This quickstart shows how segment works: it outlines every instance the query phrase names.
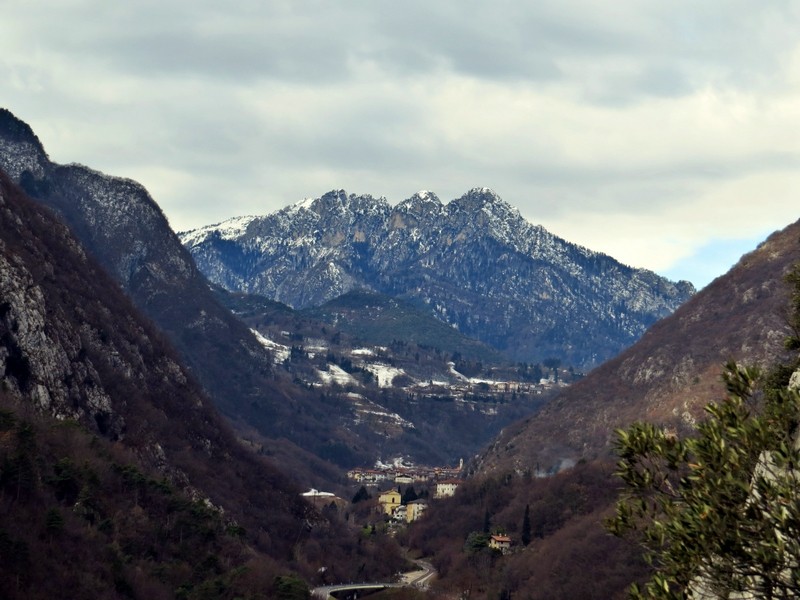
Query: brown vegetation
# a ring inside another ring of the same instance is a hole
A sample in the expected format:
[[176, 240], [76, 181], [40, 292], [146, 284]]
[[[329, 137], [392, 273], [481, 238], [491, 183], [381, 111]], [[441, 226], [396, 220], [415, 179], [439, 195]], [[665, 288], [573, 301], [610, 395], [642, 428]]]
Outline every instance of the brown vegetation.
[[[730, 359], [757, 365], [771, 364], [784, 353], [783, 340], [788, 331], [786, 308], [790, 290], [783, 278], [800, 258], [800, 221], [775, 234], [672, 315], [652, 327], [638, 343], [566, 390], [536, 415], [509, 428], [471, 468], [475, 478], [452, 501], [454, 505], [435, 505], [412, 534], [413, 544], [424, 552], [435, 553], [442, 577], [441, 585], [453, 590], [470, 588], [491, 597], [540, 598], [623, 598], [627, 587], [647, 574], [634, 544], [610, 538], [599, 523], [611, 513], [617, 485], [611, 476], [611, 445], [614, 429], [642, 419], [679, 434], [689, 431], [707, 403], [722, 396], [722, 365]], [[510, 555], [477, 563], [460, 546], [469, 532], [480, 528], [482, 512], [488, 511], [493, 526], [500, 525], [518, 541], [526, 503], [529, 507], [533, 541]], [[532, 478], [575, 460], [588, 461], [543, 481]]]
[[47, 599], [68, 596], [78, 598], [203, 598], [264, 597], [263, 592], [286, 567], [266, 554], [253, 554], [245, 540], [245, 530], [202, 500], [189, 497], [157, 473], [144, 471], [130, 450], [92, 435], [76, 422], [56, 420], [33, 412], [3, 394], [0, 398], [0, 554], [0, 596], [6, 598]]
[[[298, 573], [313, 583], [328, 576], [334, 580], [387, 577], [404, 565], [394, 544], [388, 539], [363, 539], [352, 532], [335, 509], [316, 510], [302, 500], [295, 485], [267, 461], [240, 445], [163, 337], [139, 315], [117, 285], [82, 250], [66, 228], [24, 195], [0, 172], [0, 234], [5, 281], [31, 293], [0, 298], [0, 352], [2, 372], [0, 451], [0, 597], [60, 597], [58, 590], [69, 590], [72, 597], [194, 598], [269, 597], [272, 578], [281, 573]], [[40, 328], [34, 336], [27, 335], [33, 325]]]
[[538, 463], [543, 470], [558, 466], [562, 460], [609, 456], [614, 430], [638, 419], [682, 430], [690, 428], [695, 419], [702, 418], [704, 406], [724, 392], [720, 377], [724, 364], [732, 359], [745, 364], [764, 365], [773, 363], [783, 351], [782, 341], [787, 331], [786, 309], [789, 291], [784, 279], [791, 266], [800, 259], [800, 221], [772, 235], [754, 251], [744, 256], [728, 274], [718, 278], [670, 316], [657, 323], [631, 348], [594, 370], [585, 378], [567, 389], [536, 415], [507, 429], [471, 469], [484, 472], [513, 470], [523, 472]]
[[[418, 552], [431, 558], [439, 573], [438, 589], [454, 592], [470, 591], [471, 597], [500, 598], [622, 598], [631, 582], [643, 578], [646, 570], [636, 548], [608, 534], [601, 524], [618, 492], [618, 485], [612, 478], [613, 467], [608, 463], [581, 463], [571, 470], [549, 478], [491, 476], [466, 482], [454, 497], [434, 502], [425, 517], [410, 529], [407, 542]], [[489, 532], [502, 531], [513, 539], [512, 551], [504, 556], [488, 549], [471, 550], [466, 542], [471, 532], [482, 532], [488, 522]], [[529, 508], [532, 539], [527, 547], [521, 543], [525, 506]]]

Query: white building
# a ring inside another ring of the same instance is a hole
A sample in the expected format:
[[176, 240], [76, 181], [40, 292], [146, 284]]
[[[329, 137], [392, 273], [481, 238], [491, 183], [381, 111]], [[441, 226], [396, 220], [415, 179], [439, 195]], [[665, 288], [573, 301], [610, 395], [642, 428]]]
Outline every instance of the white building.
[[455, 479], [439, 481], [436, 484], [436, 491], [434, 497], [439, 498], [450, 497], [454, 495], [457, 488], [461, 485], [462, 481]]

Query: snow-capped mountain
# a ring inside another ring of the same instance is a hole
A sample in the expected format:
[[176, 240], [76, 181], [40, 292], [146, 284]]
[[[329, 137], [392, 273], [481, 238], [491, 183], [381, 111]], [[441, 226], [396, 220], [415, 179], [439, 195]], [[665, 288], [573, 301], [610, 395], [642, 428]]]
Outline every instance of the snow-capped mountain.
[[651, 272], [626, 266], [610, 257], [570, 243], [525, 220], [518, 211], [488, 188], [477, 188], [444, 205], [434, 193], [423, 191], [393, 207], [385, 199], [334, 191], [315, 199], [307, 199], [264, 217], [243, 217], [179, 234], [203, 273], [212, 281], [230, 290], [257, 293], [299, 308], [317, 305], [354, 289], [366, 288], [427, 306], [437, 318], [523, 362], [555, 357], [576, 366], [591, 367], [614, 355], [637, 340], [652, 323], [669, 314], [695, 292], [689, 282], [673, 283]]

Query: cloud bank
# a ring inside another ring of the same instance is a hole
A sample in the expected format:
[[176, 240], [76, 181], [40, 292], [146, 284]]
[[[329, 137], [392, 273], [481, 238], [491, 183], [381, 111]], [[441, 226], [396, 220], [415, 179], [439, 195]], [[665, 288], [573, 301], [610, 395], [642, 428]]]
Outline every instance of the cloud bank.
[[344, 2], [236, 0], [229, 2], [166, 0], [120, 4], [86, 0], [5, 0], [0, 25], [0, 103], [31, 124], [56, 162], [79, 162], [145, 183], [178, 231], [240, 215], [269, 213], [297, 200], [339, 188], [400, 201], [425, 188], [449, 200], [476, 186], [491, 187], [533, 221], [568, 239], [631, 264], [703, 284], [729, 267], [748, 245], [796, 219], [800, 153], [800, 8], [791, 2], [597, 2], [357, 1]]

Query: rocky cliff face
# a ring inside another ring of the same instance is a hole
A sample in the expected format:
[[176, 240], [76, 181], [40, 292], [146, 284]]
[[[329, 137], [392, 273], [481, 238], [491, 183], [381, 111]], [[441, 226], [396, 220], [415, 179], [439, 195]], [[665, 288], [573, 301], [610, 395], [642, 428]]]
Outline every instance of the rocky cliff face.
[[258, 293], [296, 307], [317, 305], [356, 288], [367, 288], [427, 306], [439, 319], [519, 360], [536, 362], [552, 356], [580, 367], [593, 367], [635, 341], [652, 323], [671, 312], [695, 292], [688, 282], [672, 283], [652, 273], [624, 266], [613, 259], [569, 243], [530, 223], [490, 189], [475, 189], [445, 205], [431, 192], [421, 192], [392, 208], [385, 200], [333, 191], [314, 200], [306, 200], [265, 217], [243, 217], [179, 235], [206, 277], [228, 289]]
[[[95, 360], [108, 356], [114, 360], [126, 378], [141, 378], [144, 348], [121, 348], [101, 336], [102, 328], [91, 327], [82, 319], [91, 306], [68, 306], [50, 301], [40, 280], [43, 276], [53, 280], [57, 272], [66, 276], [42, 242], [36, 245], [28, 221], [39, 216], [32, 212], [21, 218], [10, 204], [7, 188], [0, 190], [0, 210], [2, 214], [3, 235], [0, 241], [0, 319], [0, 357], [5, 388], [16, 396], [28, 396], [35, 406], [61, 419], [70, 418], [89, 423], [115, 439], [125, 436], [126, 423], [119, 410], [114, 408], [90, 353]], [[91, 267], [86, 256], [70, 236], [65, 227], [52, 226], [48, 240], [53, 245], [63, 244], [62, 252], [70, 253], [77, 264], [90, 271]], [[175, 366], [163, 355], [158, 368], [172, 370]], [[134, 333], [144, 338], [146, 333], [140, 329]], [[26, 257], [19, 256], [22, 250], [27, 250]], [[22, 245], [28, 239], [29, 247]]]
[[[75, 234], [89, 253], [112, 275], [141, 311], [155, 322], [168, 336], [193, 374], [208, 392], [217, 407], [252, 438], [258, 438], [266, 453], [277, 456], [304, 478], [334, 478], [334, 470], [314, 455], [316, 449], [307, 441], [347, 438], [347, 445], [352, 443], [352, 433], [331, 433], [326, 413], [317, 407], [317, 398], [276, 376], [272, 368], [273, 358], [248, 328], [217, 301], [209, 289], [208, 283], [171, 229], [161, 210], [142, 186], [134, 181], [108, 176], [80, 165], [60, 165], [50, 161], [42, 145], [30, 127], [6, 110], [0, 109], [0, 167], [32, 197], [53, 209]], [[289, 435], [291, 441], [286, 441], [288, 424], [306, 407], [311, 415], [302, 435]]]
[[[133, 308], [121, 289], [83, 249], [68, 229], [48, 212], [27, 199], [0, 170], [0, 376], [3, 392], [36, 411], [62, 420], [73, 419], [99, 435], [132, 448], [142, 462], [180, 484], [194, 486], [211, 495], [214, 489], [186, 453], [202, 456], [210, 464], [224, 463], [236, 455], [271, 478], [276, 477], [264, 463], [258, 463], [237, 445], [203, 393], [158, 331]], [[220, 466], [220, 474], [229, 468]]]
[[[402, 559], [391, 549], [378, 553], [373, 542], [360, 543], [340, 519], [329, 520], [301, 498], [298, 487], [270, 463], [239, 443], [161, 333], [137, 311], [123, 291], [54, 214], [29, 198], [0, 170], [0, 499], [4, 516], [0, 526], [0, 596], [4, 598], [43, 598], [64, 595], [107, 598], [197, 596], [261, 596], [269, 590], [276, 575], [295, 571], [310, 579], [323, 566], [345, 581], [366, 570], [383, 579], [401, 567]], [[241, 576], [256, 571], [257, 579]], [[318, 552], [324, 546], [332, 556]]]

